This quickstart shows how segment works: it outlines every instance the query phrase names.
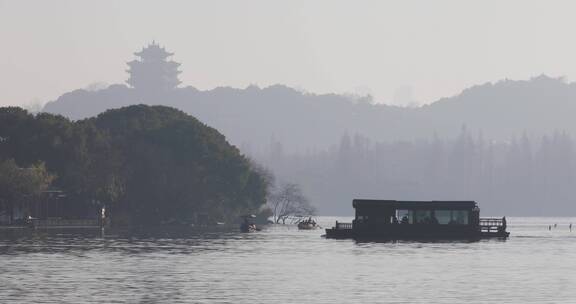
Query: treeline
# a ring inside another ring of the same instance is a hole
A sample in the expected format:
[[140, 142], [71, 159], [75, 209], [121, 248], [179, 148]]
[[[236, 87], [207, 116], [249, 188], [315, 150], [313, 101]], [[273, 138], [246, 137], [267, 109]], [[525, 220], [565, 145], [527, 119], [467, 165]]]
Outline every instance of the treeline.
[[448, 139], [435, 137], [425, 140], [376, 143], [360, 135], [344, 135], [339, 144], [327, 150], [296, 154], [286, 153], [280, 142], [272, 143], [268, 154], [253, 155], [275, 171], [279, 179], [291, 179], [303, 185], [304, 191], [316, 205], [322, 214], [351, 214], [351, 199], [356, 198], [403, 199], [416, 200], [439, 200], [446, 199], [479, 201], [484, 215], [576, 215], [576, 156], [573, 139], [565, 133], [557, 132], [541, 137], [522, 136], [505, 141], [488, 141], [480, 134], [473, 134], [463, 127], [458, 137]]
[[55, 177], [48, 187], [65, 191], [69, 200], [81, 205], [103, 205], [114, 224], [157, 224], [173, 222], [204, 223], [232, 220], [240, 214], [255, 212], [265, 203], [267, 185], [263, 177], [237, 149], [228, 143], [223, 135], [181, 111], [166, 107], [137, 105], [108, 111], [93, 118], [73, 122], [62, 116], [42, 113], [35, 116], [22, 109], [14, 107], [0, 108], [0, 161], [16, 164], [20, 168], [45, 168], [48, 174]]

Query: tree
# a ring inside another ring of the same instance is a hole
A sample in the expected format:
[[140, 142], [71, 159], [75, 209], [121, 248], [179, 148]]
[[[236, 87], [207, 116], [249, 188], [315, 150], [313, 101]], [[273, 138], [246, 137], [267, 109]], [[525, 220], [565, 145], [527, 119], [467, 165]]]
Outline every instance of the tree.
[[43, 163], [38, 163], [28, 168], [20, 168], [13, 159], [0, 161], [0, 205], [6, 205], [10, 222], [12, 222], [13, 211], [15, 206], [22, 203], [28, 199], [33, 199], [38, 197], [42, 191], [46, 190], [54, 179], [54, 175], [48, 173]]
[[282, 185], [278, 191], [273, 193], [269, 197], [268, 202], [273, 213], [273, 218], [275, 223], [280, 223], [285, 224], [287, 219], [292, 219], [315, 214], [315, 209], [304, 195], [298, 185], [291, 183], [286, 184]]
[[107, 139], [111, 151], [104, 154], [111, 156], [94, 163], [99, 167], [105, 168], [99, 183], [104, 191], [104, 201], [119, 201], [112, 204], [112, 220], [117, 223], [154, 225], [169, 222], [233, 222], [239, 215], [256, 212], [264, 204], [267, 191], [267, 184], [246, 158], [216, 130], [205, 125], [193, 117], [172, 108], [138, 105], [115, 110], [111, 110], [85, 122], [93, 125], [103, 133], [108, 135]]

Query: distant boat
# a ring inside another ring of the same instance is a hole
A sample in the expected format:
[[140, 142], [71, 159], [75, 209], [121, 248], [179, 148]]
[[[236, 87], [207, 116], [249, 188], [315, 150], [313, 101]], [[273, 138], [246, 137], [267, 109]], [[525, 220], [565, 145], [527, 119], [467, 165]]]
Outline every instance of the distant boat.
[[356, 213], [355, 219], [350, 223], [341, 223], [337, 221], [334, 227], [326, 230], [326, 238], [335, 238], [409, 240], [454, 239], [463, 239], [472, 240], [491, 237], [502, 238], [508, 237], [506, 218], [479, 218], [480, 209], [475, 201], [408, 201], [355, 199], [353, 203]]
[[253, 219], [257, 216], [253, 215], [243, 215], [245, 216], [241, 216], [241, 217], [243, 220], [240, 226], [240, 231], [243, 232], [247, 233], [259, 231], [260, 230], [253, 221]]
[[303, 220], [298, 223], [298, 229], [303, 230], [313, 230], [319, 228], [320, 228], [317, 224], [315, 220], [313, 220], [310, 216], [310, 218]]

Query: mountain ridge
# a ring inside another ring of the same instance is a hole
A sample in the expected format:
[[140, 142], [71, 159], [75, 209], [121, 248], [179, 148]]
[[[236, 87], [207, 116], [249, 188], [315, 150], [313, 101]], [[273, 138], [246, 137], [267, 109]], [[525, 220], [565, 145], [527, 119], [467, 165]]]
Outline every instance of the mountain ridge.
[[502, 80], [473, 86], [456, 95], [440, 99], [430, 104], [417, 107], [403, 107], [373, 103], [370, 97], [356, 97], [334, 94], [318, 94], [299, 91], [284, 85], [274, 85], [262, 88], [252, 85], [243, 89], [228, 87], [218, 87], [211, 90], [199, 90], [191, 86], [176, 89], [155, 95], [142, 95], [136, 90], [124, 85], [113, 85], [98, 91], [77, 90], [66, 93], [45, 105], [44, 111], [63, 115], [74, 120], [96, 115], [106, 110], [140, 103], [175, 107], [222, 131], [235, 144], [263, 149], [273, 140], [282, 142], [289, 150], [302, 152], [308, 149], [325, 149], [336, 143], [342, 134], [361, 134], [375, 141], [411, 140], [433, 136], [454, 137], [463, 125], [473, 131], [495, 140], [503, 140], [525, 133], [535, 136], [541, 136], [555, 130], [562, 130], [576, 135], [576, 122], [572, 122], [572, 115], [576, 113], [576, 84], [567, 82], [562, 78], [554, 78], [542, 75], [527, 80]]

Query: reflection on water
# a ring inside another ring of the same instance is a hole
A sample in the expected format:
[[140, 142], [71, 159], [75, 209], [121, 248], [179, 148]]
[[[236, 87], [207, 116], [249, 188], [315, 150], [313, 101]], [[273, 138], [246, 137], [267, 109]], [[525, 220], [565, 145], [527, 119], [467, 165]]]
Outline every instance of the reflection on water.
[[[0, 303], [293, 303], [297, 302], [332, 303], [364, 302], [369, 303], [488, 303], [568, 303], [576, 301], [576, 292], [573, 286], [576, 281], [576, 231], [570, 232], [567, 225], [576, 219], [562, 218], [510, 218], [509, 223], [510, 237], [507, 241], [487, 240], [476, 242], [413, 242], [359, 243], [349, 240], [331, 240], [321, 238], [322, 230], [299, 232], [295, 226], [271, 226], [260, 232], [247, 234], [227, 230], [151, 231], [146, 232], [110, 231], [52, 231], [0, 230]], [[334, 218], [321, 218], [321, 226], [333, 224]], [[558, 224], [556, 228], [548, 229], [554, 222]]]

